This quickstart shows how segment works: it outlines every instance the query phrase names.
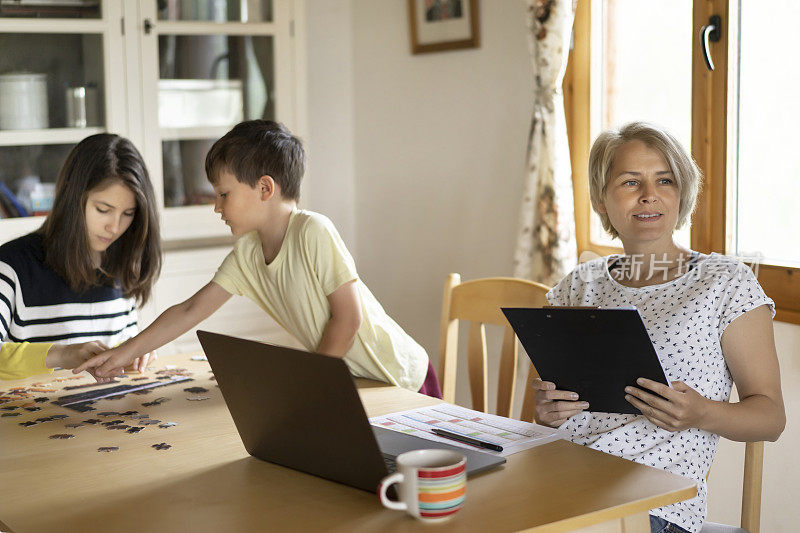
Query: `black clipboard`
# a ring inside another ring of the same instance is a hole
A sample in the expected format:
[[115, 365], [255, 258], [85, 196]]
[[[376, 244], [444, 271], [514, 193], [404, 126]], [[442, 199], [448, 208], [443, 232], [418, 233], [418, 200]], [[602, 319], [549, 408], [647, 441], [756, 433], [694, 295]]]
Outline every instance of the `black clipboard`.
[[625, 400], [624, 386], [637, 386], [636, 379], [641, 376], [663, 384], [670, 385], [637, 309], [610, 309], [548, 307], [544, 308], [501, 308], [542, 379], [555, 383], [557, 389], [577, 392], [580, 399], [589, 403], [589, 412], [641, 414], [639, 410]]

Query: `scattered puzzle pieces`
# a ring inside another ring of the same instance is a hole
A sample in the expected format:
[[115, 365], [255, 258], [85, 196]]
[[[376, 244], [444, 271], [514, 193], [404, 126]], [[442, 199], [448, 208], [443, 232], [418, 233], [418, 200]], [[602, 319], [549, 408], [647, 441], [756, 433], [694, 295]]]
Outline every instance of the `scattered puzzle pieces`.
[[107, 452], [105, 453], [111, 452], [118, 451], [120, 447], [114, 446], [110, 446], [106, 447], [100, 447], [96, 450], [99, 452]]
[[169, 398], [163, 397], [159, 397], [152, 401], [143, 403], [141, 404], [146, 407], [156, 406], [161, 404], [167, 401], [169, 401]]

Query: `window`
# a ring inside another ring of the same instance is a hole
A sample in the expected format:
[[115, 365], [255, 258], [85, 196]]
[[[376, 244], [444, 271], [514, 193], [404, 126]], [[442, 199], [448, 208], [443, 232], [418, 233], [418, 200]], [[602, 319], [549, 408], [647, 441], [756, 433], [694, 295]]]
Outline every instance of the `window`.
[[737, 16], [731, 15], [729, 55], [734, 59], [729, 62], [729, 95], [733, 109], [728, 128], [736, 132], [729, 147], [733, 157], [729, 175], [732, 179], [731, 248], [739, 254], [759, 254], [770, 264], [800, 267], [800, 211], [796, 209], [800, 195], [800, 161], [790, 155], [795, 152], [800, 106], [796, 89], [800, 83], [800, 68], [783, 54], [781, 50], [800, 50], [800, 37], [794, 28], [800, 16], [800, 4], [793, 0], [773, 0], [766, 10], [764, 5], [739, 0]]
[[[789, 25], [800, 16], [800, 5], [790, 0], [782, 0], [768, 9], [755, 3], [732, 0], [655, 0], [645, 3], [629, 0], [579, 0], [575, 19], [574, 40], [564, 86], [575, 194], [576, 230], [579, 252], [614, 253], [620, 245], [602, 237], [589, 203], [586, 167], [591, 140], [603, 129], [639, 118], [666, 125], [688, 146], [706, 178], [691, 226], [691, 247], [696, 250], [748, 257], [765, 291], [776, 303], [778, 320], [800, 323], [800, 242], [796, 229], [800, 224], [800, 212], [794, 207], [800, 194], [800, 164], [791, 156], [800, 106], [792, 91], [800, 81], [800, 68], [786, 58], [800, 45], [800, 39]], [[700, 31], [713, 14], [721, 17], [721, 39], [709, 45], [715, 71], [707, 70], [700, 45]], [[689, 244], [689, 235], [678, 235], [678, 239]]]
[[[591, 79], [598, 81], [591, 86], [590, 103], [591, 138], [595, 138], [601, 131], [643, 118], [666, 127], [688, 148], [691, 141], [691, 28], [692, 7], [690, 0], [648, 0], [598, 0], [592, 2], [591, 41]], [[618, 239], [612, 239], [602, 228], [599, 217], [592, 212], [590, 219], [590, 241], [609, 246], [622, 247]], [[676, 239], [689, 247], [689, 226], [678, 231]], [[646, 22], [652, 20], [659, 20], [657, 26]]]

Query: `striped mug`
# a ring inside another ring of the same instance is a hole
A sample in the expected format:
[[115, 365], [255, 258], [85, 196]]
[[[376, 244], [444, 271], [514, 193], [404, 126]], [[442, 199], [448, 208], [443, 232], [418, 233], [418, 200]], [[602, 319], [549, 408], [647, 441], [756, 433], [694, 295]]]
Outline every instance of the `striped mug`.
[[[427, 521], [439, 521], [450, 517], [464, 505], [466, 485], [466, 458], [461, 454], [450, 450], [434, 449], [425, 449], [406, 452], [396, 458], [397, 471], [381, 480], [378, 491], [382, 505], [390, 509], [403, 510], [416, 518]], [[399, 501], [393, 501], [387, 498], [387, 489], [394, 483], [398, 484]]]

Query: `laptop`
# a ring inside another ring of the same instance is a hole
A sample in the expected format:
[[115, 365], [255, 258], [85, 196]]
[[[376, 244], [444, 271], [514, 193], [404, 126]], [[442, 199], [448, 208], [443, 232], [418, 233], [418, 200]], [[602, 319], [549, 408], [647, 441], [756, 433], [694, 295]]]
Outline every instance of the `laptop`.
[[505, 458], [486, 453], [440, 443], [370, 425], [352, 376], [342, 359], [220, 334], [198, 330], [197, 334], [247, 452], [256, 458], [372, 492], [376, 490], [381, 479], [390, 473], [390, 466], [397, 455], [407, 451], [426, 448], [451, 449], [465, 455], [468, 476], [506, 463]]

